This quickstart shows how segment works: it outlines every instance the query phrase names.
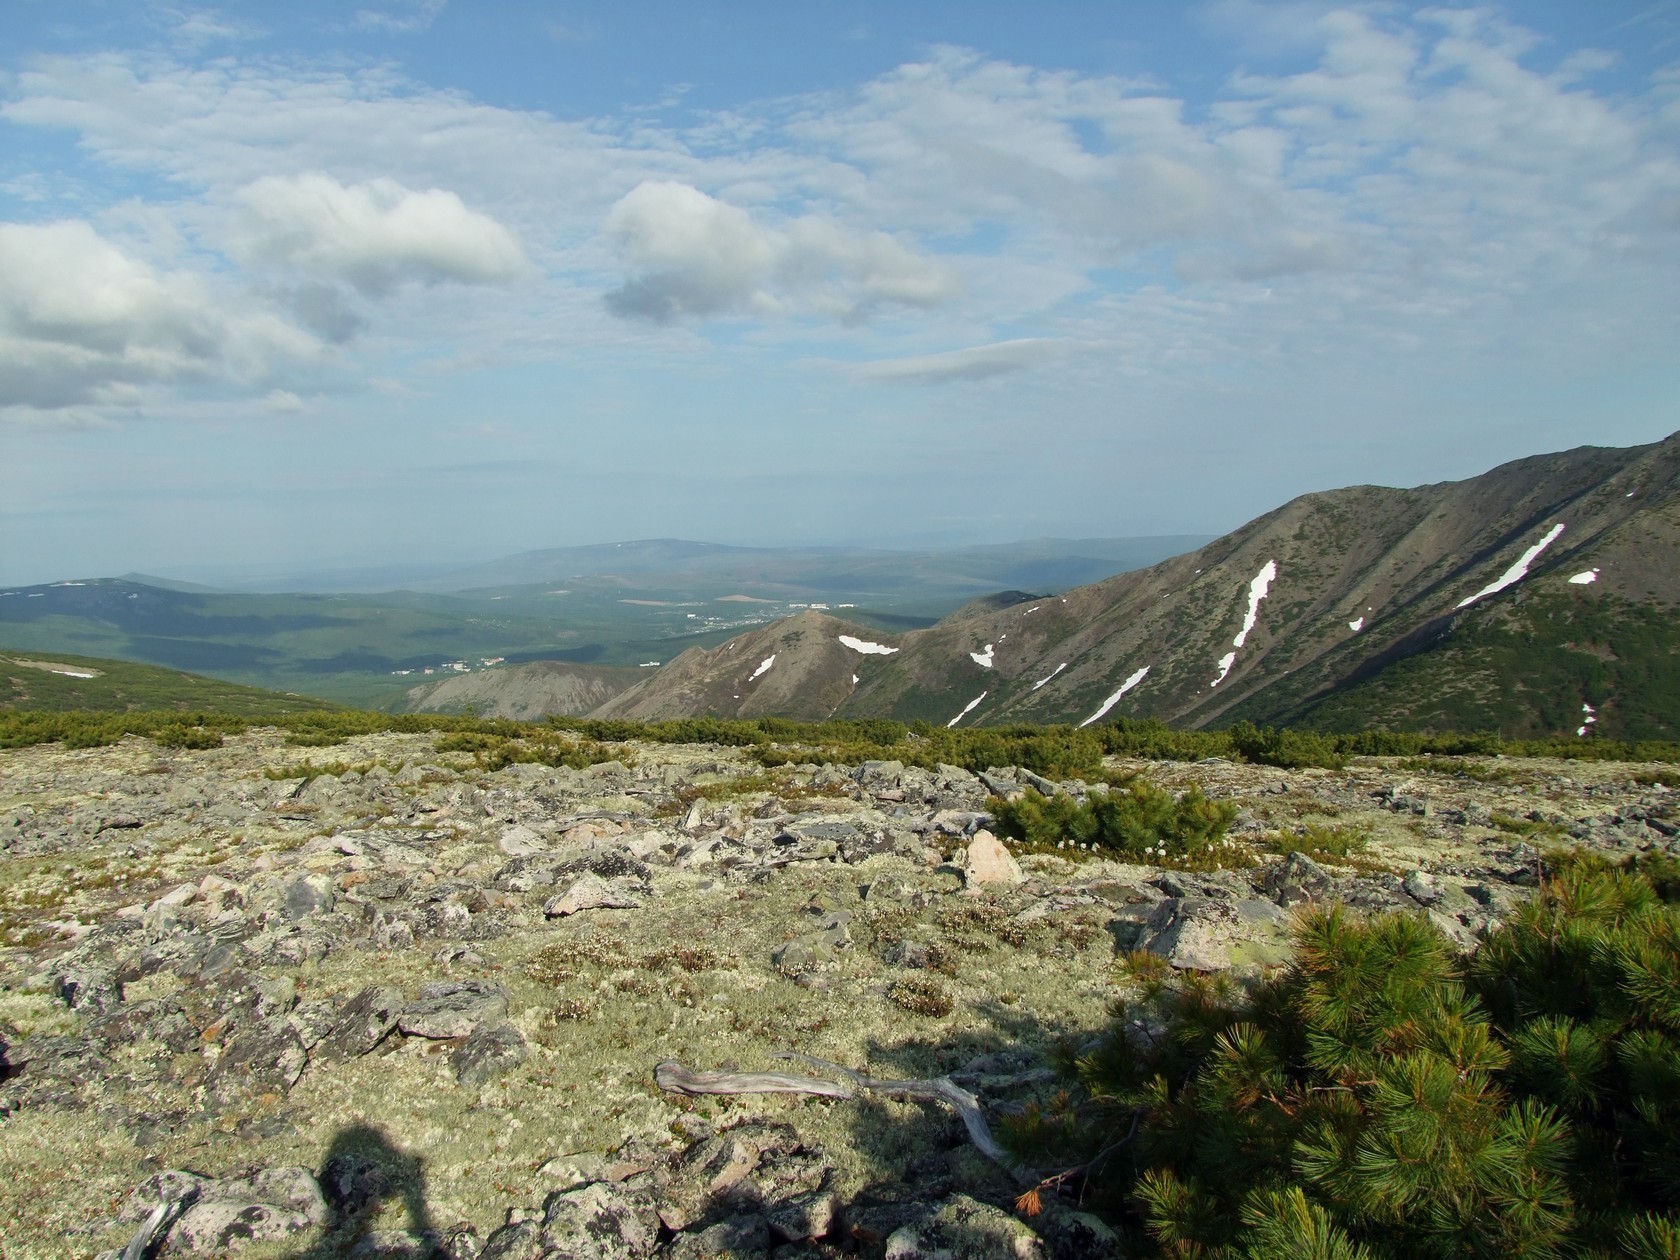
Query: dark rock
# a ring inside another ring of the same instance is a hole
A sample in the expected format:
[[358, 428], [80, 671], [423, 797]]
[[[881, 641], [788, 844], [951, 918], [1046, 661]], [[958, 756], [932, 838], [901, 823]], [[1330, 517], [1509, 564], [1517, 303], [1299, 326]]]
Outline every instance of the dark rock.
[[282, 908], [287, 919], [297, 922], [312, 916], [330, 913], [336, 903], [331, 876], [313, 874], [299, 876], [287, 882], [282, 889]]
[[211, 1071], [207, 1082], [213, 1093], [223, 1098], [243, 1091], [254, 1093], [285, 1093], [297, 1082], [308, 1061], [307, 1053], [292, 1027], [258, 1025], [237, 1031], [226, 1044]]
[[345, 1153], [332, 1156], [323, 1166], [318, 1181], [325, 1201], [340, 1218], [358, 1216], [391, 1195], [393, 1187], [385, 1171], [377, 1160], [361, 1153]]
[[468, 1086], [480, 1086], [516, 1067], [527, 1058], [529, 1051], [523, 1036], [510, 1023], [479, 1024], [452, 1056], [451, 1064], [459, 1083]]
[[1124, 1254], [1118, 1234], [1097, 1216], [1053, 1203], [1033, 1224], [1045, 1243], [1048, 1260], [1121, 1260]]
[[477, 1254], [476, 1260], [542, 1260], [545, 1250], [542, 1227], [539, 1222], [526, 1220], [507, 1224], [496, 1230], [486, 1239], [483, 1247]]
[[755, 1214], [733, 1216], [700, 1229], [676, 1235], [660, 1254], [670, 1260], [718, 1260], [723, 1257], [747, 1259], [767, 1256], [771, 1240], [770, 1227], [763, 1217]]
[[396, 1027], [398, 1012], [404, 1008], [404, 1000], [399, 991], [386, 986], [368, 986], [359, 992], [342, 1007], [332, 1028], [315, 1049], [316, 1056], [327, 1061], [344, 1061], [370, 1052]]
[[930, 966], [932, 957], [931, 947], [923, 943], [905, 939], [901, 939], [888, 944], [881, 952], [882, 960], [890, 965], [916, 969], [924, 969]]
[[556, 866], [553, 882], [557, 884], [568, 878], [574, 878], [585, 873], [593, 874], [603, 880], [629, 880], [651, 889], [651, 869], [645, 864], [616, 849], [606, 849], [582, 855]]

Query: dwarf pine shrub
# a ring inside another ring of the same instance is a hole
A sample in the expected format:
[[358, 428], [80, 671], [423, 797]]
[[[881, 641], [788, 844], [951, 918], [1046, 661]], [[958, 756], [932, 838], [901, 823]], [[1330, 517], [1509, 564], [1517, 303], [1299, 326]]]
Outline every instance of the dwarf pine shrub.
[[1001, 835], [1037, 850], [1050, 851], [1067, 848], [1144, 862], [1189, 857], [1218, 846], [1238, 812], [1234, 802], [1210, 800], [1195, 786], [1178, 795], [1135, 776], [1113, 791], [1093, 790], [1082, 800], [1061, 792], [1047, 797], [1030, 788], [1014, 799], [989, 798], [987, 806]]
[[1680, 916], [1638, 875], [1583, 862], [1553, 873], [1536, 897], [1465, 960], [1427, 921], [1402, 914], [1361, 921], [1340, 907], [1324, 908], [1297, 922], [1293, 963], [1250, 990], [1214, 977], [1146, 980], [1141, 998], [1119, 1004], [1109, 1032], [1070, 1066], [1082, 1092], [1015, 1120], [1010, 1136], [1022, 1155], [1043, 1165], [1074, 1163], [1095, 1198], [1131, 1232], [1132, 1254], [1251, 1260], [1526, 1256], [1674, 1260], [1680, 1235]]

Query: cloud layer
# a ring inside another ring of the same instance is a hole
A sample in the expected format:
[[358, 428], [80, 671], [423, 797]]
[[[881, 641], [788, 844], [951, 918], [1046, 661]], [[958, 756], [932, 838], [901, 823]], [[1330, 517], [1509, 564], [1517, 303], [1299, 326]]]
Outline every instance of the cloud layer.
[[[946, 46], [839, 89], [740, 103], [734, 110], [567, 119], [409, 80], [389, 64], [234, 57], [201, 62], [159, 51], [28, 57], [9, 82], [0, 120], [14, 135], [75, 145], [75, 159], [15, 178], [0, 313], [0, 404], [39, 410], [185, 401], [203, 384], [308, 399], [323, 364], [365, 386], [412, 370], [617, 352], [672, 366], [778, 352], [788, 369], [873, 386], [1002, 378], [1081, 346], [1107, 349], [1062, 363], [1094, 398], [1143, 383], [1163, 393], [1238, 373], [1306, 371], [1355, 380], [1393, 368], [1603, 371], [1670, 358], [1680, 269], [1680, 74], [1606, 80], [1613, 61], [1589, 49], [1567, 54], [1488, 10], [1221, 2], [1203, 16], [1261, 70], [1231, 69], [1191, 93], [1160, 82], [1031, 65]], [[371, 31], [424, 31], [442, 5], [419, 0], [362, 10], [355, 22]], [[851, 363], [842, 377], [811, 365]]]

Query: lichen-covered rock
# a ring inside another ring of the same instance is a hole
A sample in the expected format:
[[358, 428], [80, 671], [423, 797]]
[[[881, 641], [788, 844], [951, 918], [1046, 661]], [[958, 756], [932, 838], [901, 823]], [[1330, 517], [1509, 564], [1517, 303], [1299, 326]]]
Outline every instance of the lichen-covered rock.
[[398, 1015], [397, 1026], [403, 1034], [434, 1039], [443, 1039], [469, 1036], [480, 1024], [500, 1022], [505, 1019], [508, 1008], [507, 992], [499, 985], [472, 980], [435, 982], [424, 985], [419, 998], [404, 1008]]
[[645, 1192], [603, 1182], [596, 1182], [574, 1189], [556, 1192], [545, 1202], [541, 1237], [546, 1249], [574, 1260], [638, 1260], [652, 1255], [658, 1240], [660, 1223], [652, 1197]]
[[1044, 1243], [1032, 1229], [1002, 1210], [960, 1193], [949, 1198], [932, 1217], [900, 1227], [886, 1240], [885, 1260], [1045, 1260]]
[[1228, 900], [1194, 897], [1172, 897], [1158, 904], [1146, 923], [1141, 947], [1166, 959], [1175, 969], [1209, 971], [1282, 964], [1289, 956], [1288, 916], [1273, 903], [1252, 899]]
[[603, 908], [639, 908], [643, 903], [644, 895], [641, 886], [625, 880], [606, 880], [592, 873], [584, 873], [563, 893], [550, 899], [543, 907], [544, 915], [549, 918], [564, 917], [584, 910]]
[[230, 1253], [255, 1243], [299, 1240], [328, 1221], [329, 1211], [318, 1184], [307, 1168], [285, 1167], [252, 1172], [243, 1177], [215, 1179], [176, 1170], [153, 1175], [132, 1193], [120, 1220], [142, 1221], [161, 1203], [185, 1203], [173, 1221], [167, 1222], [162, 1254]]

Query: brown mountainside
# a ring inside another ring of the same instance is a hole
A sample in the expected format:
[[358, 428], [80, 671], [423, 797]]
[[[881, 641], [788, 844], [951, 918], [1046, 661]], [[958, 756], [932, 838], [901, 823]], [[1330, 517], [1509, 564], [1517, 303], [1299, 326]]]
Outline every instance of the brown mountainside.
[[[1053, 597], [990, 606], [981, 600], [928, 630], [887, 637], [812, 613], [751, 632], [712, 650], [692, 649], [597, 711], [605, 716], [779, 715], [805, 718], [887, 716], [949, 723], [1084, 722], [1103, 716], [1152, 716], [1192, 726], [1289, 715], [1477, 627], [1494, 625], [1545, 597], [1599, 618], [1607, 607], [1671, 608], [1680, 600], [1680, 436], [1635, 449], [1584, 448], [1514, 461], [1470, 480], [1405, 489], [1364, 486], [1302, 496], [1197, 551]], [[864, 655], [842, 646], [841, 634], [897, 650]], [[1568, 580], [1596, 570], [1592, 582]]]

